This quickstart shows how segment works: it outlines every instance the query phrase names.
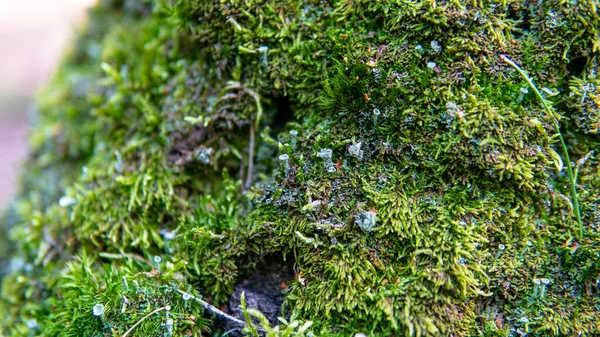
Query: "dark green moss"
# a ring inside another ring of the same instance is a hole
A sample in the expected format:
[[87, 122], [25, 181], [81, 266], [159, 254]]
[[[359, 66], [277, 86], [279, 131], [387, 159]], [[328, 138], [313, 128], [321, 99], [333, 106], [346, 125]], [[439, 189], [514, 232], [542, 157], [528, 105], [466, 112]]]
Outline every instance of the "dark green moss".
[[[127, 1], [101, 1], [91, 12], [91, 20], [40, 100], [40, 116], [32, 137], [32, 157], [25, 167], [22, 191], [7, 223], [15, 246], [10, 273], [4, 278], [0, 303], [0, 333], [15, 335], [121, 336], [140, 321], [130, 335], [169, 335], [167, 319], [173, 319], [172, 336], [223, 334], [216, 317], [197, 303], [183, 301], [180, 291], [187, 291], [224, 310], [255, 268], [275, 256], [291, 264], [297, 276], [281, 285], [287, 296], [280, 315], [290, 318], [276, 331], [259, 312], [244, 309], [247, 333], [286, 336], [283, 330], [327, 336], [355, 334], [409, 336], [598, 335], [600, 277], [598, 139], [599, 18], [597, 2], [487, 2], [461, 5], [457, 2], [258, 0], [236, 1]], [[558, 128], [574, 166], [583, 234], [577, 221], [563, 154], [554, 121], [522, 76], [502, 56], [515, 61], [535, 82], [559, 118]], [[101, 319], [93, 315], [94, 304], [102, 304], [107, 312]]]

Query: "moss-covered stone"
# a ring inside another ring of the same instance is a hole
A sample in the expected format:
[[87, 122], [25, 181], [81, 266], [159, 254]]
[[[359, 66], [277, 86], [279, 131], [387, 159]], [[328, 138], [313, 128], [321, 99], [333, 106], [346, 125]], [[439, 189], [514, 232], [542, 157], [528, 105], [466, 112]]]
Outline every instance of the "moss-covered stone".
[[[343, 336], [359, 333], [376, 336], [441, 336], [594, 335], [600, 333], [600, 179], [598, 158], [600, 114], [600, 17], [598, 1], [514, 1], [461, 3], [456, 1], [284, 0], [103, 0], [90, 11], [90, 21], [39, 101], [39, 118], [31, 137], [31, 157], [25, 168], [19, 200], [5, 218], [15, 248], [2, 283], [0, 306], [0, 335], [21, 336], [182, 336], [221, 335], [239, 319], [246, 320], [245, 332], [253, 334]], [[245, 309], [243, 317], [236, 306], [273, 300], [263, 308], [281, 304], [270, 292], [279, 284], [285, 296], [280, 315], [288, 320], [272, 329], [274, 314]], [[532, 87], [517, 66], [533, 80]]]

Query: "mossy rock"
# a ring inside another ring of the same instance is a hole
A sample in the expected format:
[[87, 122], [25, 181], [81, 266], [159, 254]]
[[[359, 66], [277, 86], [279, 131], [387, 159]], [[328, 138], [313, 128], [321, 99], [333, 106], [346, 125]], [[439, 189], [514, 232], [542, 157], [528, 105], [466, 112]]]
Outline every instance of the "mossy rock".
[[600, 145], [600, 4], [596, 1], [506, 1], [498, 2], [337, 0], [103, 0], [90, 10], [90, 19], [50, 85], [39, 98], [39, 113], [31, 139], [31, 157], [25, 166], [20, 195], [2, 223], [10, 232], [12, 251], [7, 257], [0, 304], [0, 336], [199, 336], [247, 333], [255, 335], [372, 336], [567, 336], [600, 334], [600, 161], [595, 151]]

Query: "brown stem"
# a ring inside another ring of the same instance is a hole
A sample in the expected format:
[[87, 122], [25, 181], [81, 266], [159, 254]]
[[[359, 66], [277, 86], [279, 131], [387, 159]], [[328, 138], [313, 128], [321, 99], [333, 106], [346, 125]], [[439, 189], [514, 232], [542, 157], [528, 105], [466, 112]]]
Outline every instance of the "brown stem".
[[252, 122], [250, 125], [250, 138], [249, 151], [248, 164], [248, 168], [246, 180], [245, 187], [248, 188], [251, 186], [252, 180], [253, 162], [254, 154], [255, 138], [254, 129], [254, 125]]

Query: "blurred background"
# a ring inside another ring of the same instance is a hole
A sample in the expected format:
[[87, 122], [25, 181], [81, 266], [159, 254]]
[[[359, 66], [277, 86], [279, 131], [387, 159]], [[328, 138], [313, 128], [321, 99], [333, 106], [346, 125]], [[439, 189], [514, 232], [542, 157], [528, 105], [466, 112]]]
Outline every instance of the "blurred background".
[[20, 166], [27, 153], [27, 140], [28, 122], [33, 109], [34, 95], [52, 75], [62, 55], [71, 42], [77, 27], [85, 23], [86, 8], [93, 4], [96, 0], [0, 0], [0, 213], [6, 207], [17, 187]]

